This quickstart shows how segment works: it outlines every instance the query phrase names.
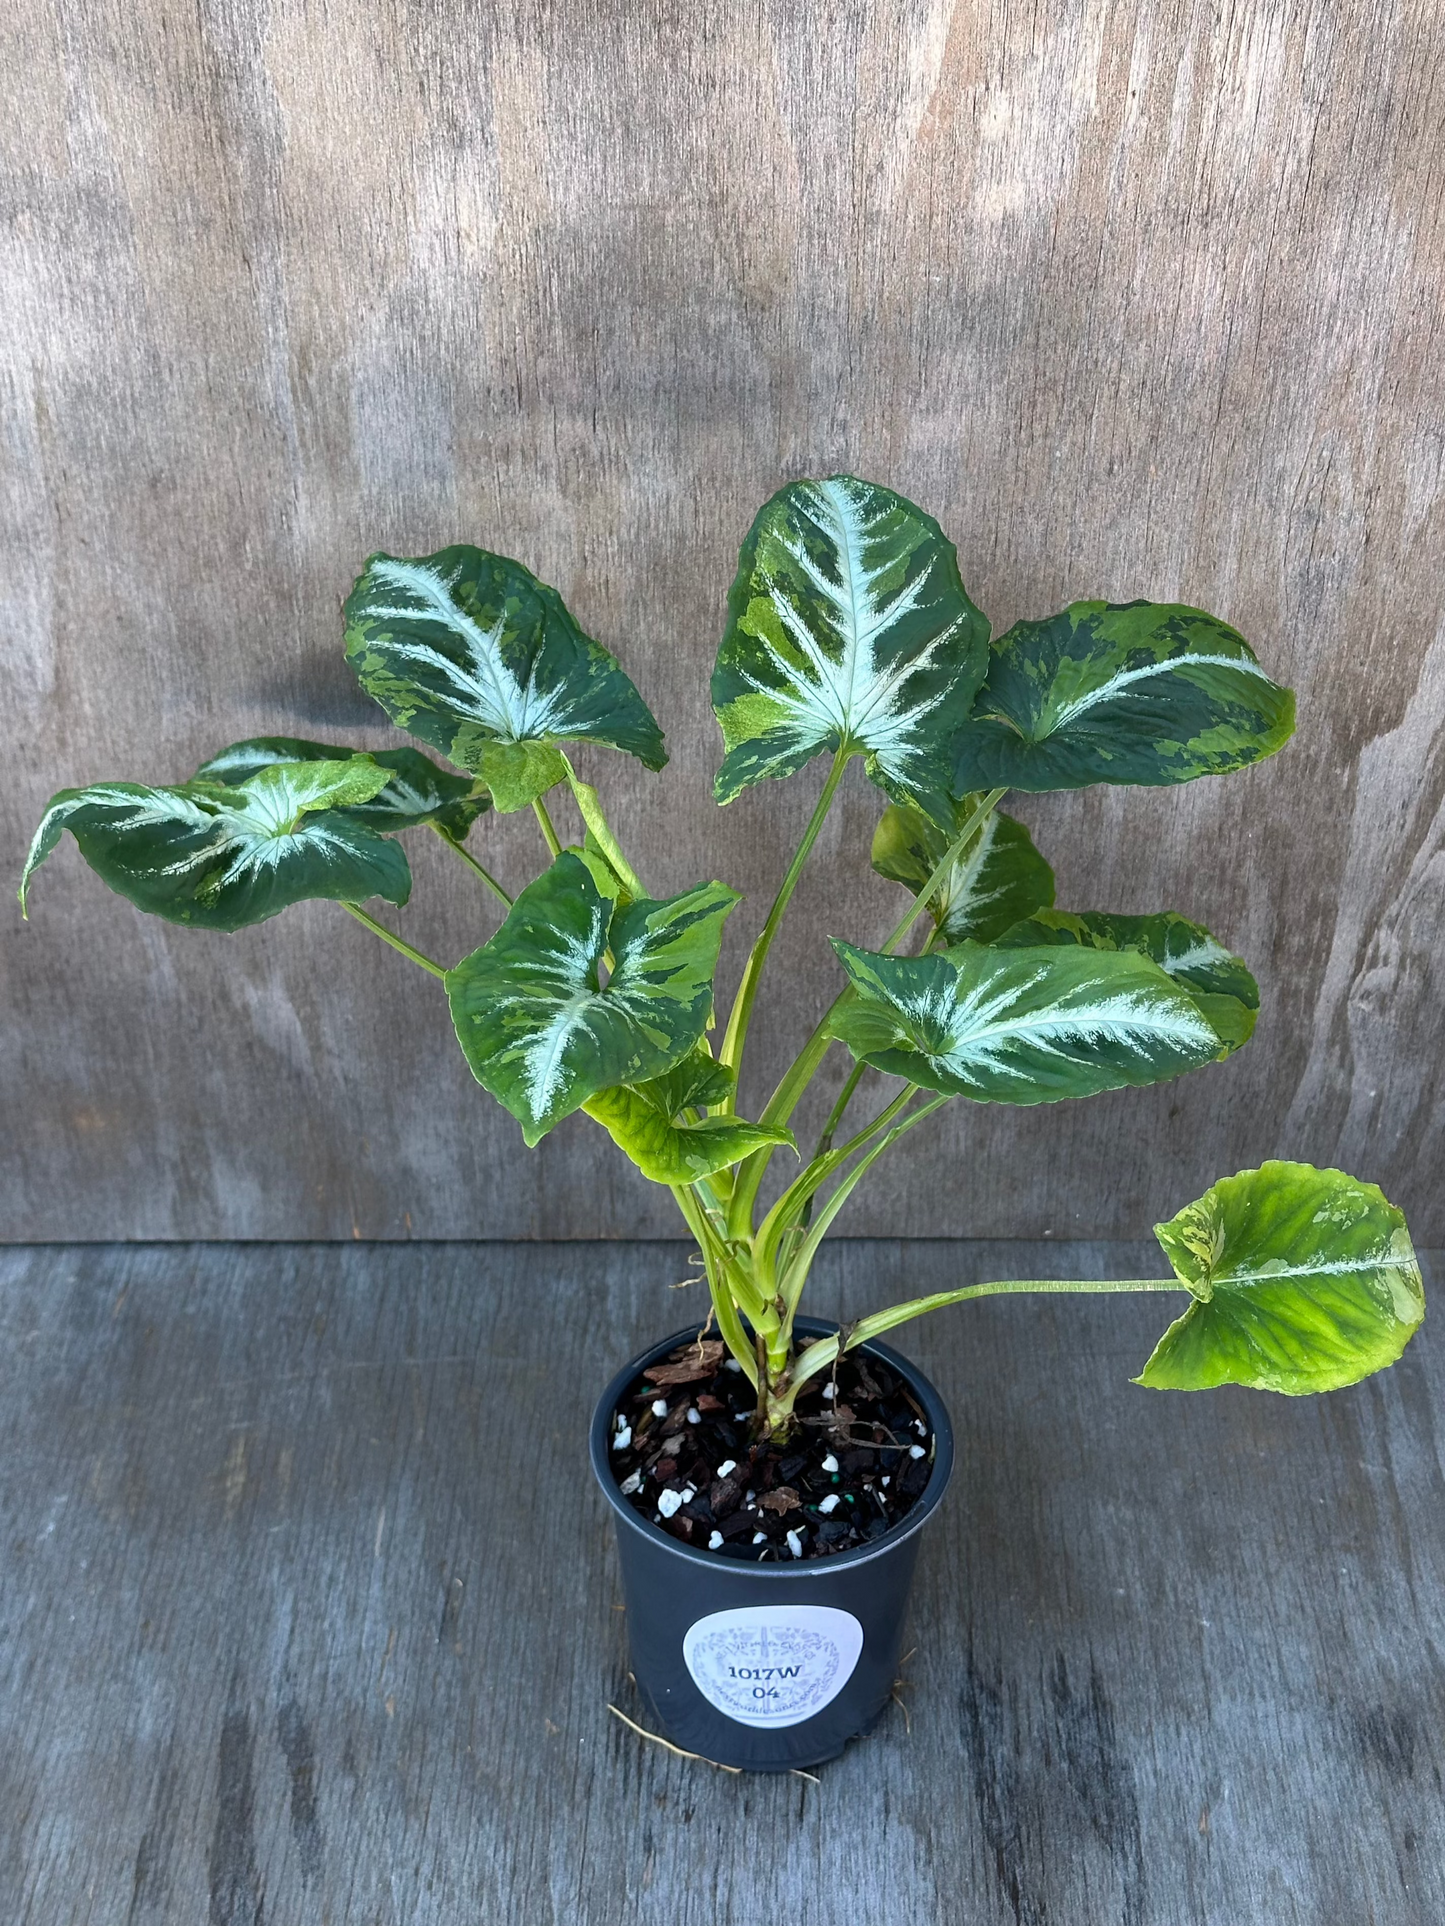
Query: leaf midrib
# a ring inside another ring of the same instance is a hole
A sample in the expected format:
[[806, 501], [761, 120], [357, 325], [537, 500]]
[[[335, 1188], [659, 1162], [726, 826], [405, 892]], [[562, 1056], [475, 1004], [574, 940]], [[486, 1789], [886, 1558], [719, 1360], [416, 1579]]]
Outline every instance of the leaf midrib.
[[1256, 676], [1266, 682], [1270, 681], [1267, 672], [1249, 657], [1186, 652], [1137, 669], [1117, 671], [1097, 689], [1066, 704], [1057, 714], [1042, 740], [1066, 727], [1089, 709], [1109, 699], [1126, 686], [1136, 681], [1166, 674], [1190, 665], [1225, 667]]

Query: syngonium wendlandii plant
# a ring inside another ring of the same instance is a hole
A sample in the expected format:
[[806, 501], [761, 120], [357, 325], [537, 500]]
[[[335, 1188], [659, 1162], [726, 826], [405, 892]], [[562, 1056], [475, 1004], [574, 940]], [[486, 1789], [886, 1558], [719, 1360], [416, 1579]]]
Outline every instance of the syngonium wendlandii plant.
[[[798, 1391], [846, 1350], [934, 1307], [1000, 1292], [1174, 1290], [1189, 1296], [1137, 1381], [1166, 1389], [1240, 1383], [1295, 1394], [1344, 1386], [1396, 1360], [1425, 1312], [1420, 1276], [1403, 1217], [1374, 1186], [1335, 1171], [1276, 1161], [1222, 1180], [1156, 1231], [1175, 1274], [1166, 1280], [985, 1282], [882, 1309], [807, 1347], [794, 1344], [794, 1317], [821, 1239], [876, 1160], [953, 1098], [1028, 1105], [1160, 1081], [1228, 1056], [1251, 1036], [1259, 994], [1245, 963], [1184, 916], [1057, 912], [1052, 872], [1022, 824], [998, 811], [1003, 795], [1109, 783], [1161, 787], [1240, 769], [1276, 751], [1293, 731], [1293, 704], [1232, 627], [1190, 606], [1081, 602], [997, 638], [963, 589], [954, 549], [934, 520], [886, 488], [839, 476], [786, 485], [761, 510], [743, 546], [711, 686], [726, 751], [714, 788], [719, 804], [830, 754], [823, 790], [748, 958], [716, 1052], [709, 1044], [722, 925], [740, 898], [716, 880], [659, 901], [648, 894], [566, 751], [577, 743], [609, 745], [658, 770], [667, 759], [657, 722], [613, 655], [581, 631], [558, 595], [517, 562], [461, 544], [416, 560], [373, 555], [346, 601], [346, 659], [389, 717], [466, 774], [447, 772], [413, 748], [370, 753], [278, 737], [236, 743], [175, 788], [109, 782], [56, 795], [35, 835], [20, 892], [67, 827], [101, 878], [142, 909], [197, 928], [237, 930], [304, 898], [330, 898], [445, 985], [457, 1036], [476, 1079], [516, 1116], [529, 1146], [578, 1109], [597, 1121], [647, 1177], [670, 1188], [702, 1255], [718, 1330], [758, 1391], [758, 1431], [786, 1435]], [[737, 1080], [768, 952], [851, 759], [888, 797], [873, 843], [873, 867], [912, 892], [912, 902], [880, 950], [835, 938], [840, 991], [753, 1122], [736, 1112]], [[359, 906], [374, 896], [404, 906], [411, 876], [395, 831], [431, 827], [507, 908], [496, 934], [450, 969], [426, 957]], [[550, 862], [513, 902], [464, 845], [478, 815], [532, 809]], [[765, 1209], [763, 1183], [812, 1078], [837, 1042], [856, 1059], [814, 1149]], [[563, 785], [577, 804], [583, 840], [564, 849], [545, 798]], [[868, 1077], [885, 1081], [873, 1114], [838, 1142], [848, 1110]]]

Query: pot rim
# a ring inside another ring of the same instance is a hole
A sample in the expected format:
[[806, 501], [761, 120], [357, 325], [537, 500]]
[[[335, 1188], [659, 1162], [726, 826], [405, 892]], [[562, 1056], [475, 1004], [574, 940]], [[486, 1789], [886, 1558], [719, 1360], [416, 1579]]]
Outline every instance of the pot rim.
[[[915, 1363], [881, 1341], [869, 1340], [856, 1349], [883, 1361], [901, 1374], [923, 1405], [933, 1432], [934, 1455], [928, 1484], [905, 1519], [872, 1542], [828, 1557], [796, 1560], [787, 1565], [735, 1560], [683, 1543], [647, 1519], [624, 1497], [613, 1475], [609, 1456], [611, 1416], [621, 1395], [649, 1364], [699, 1335], [702, 1326], [696, 1323], [639, 1353], [612, 1378], [595, 1407], [589, 1434], [589, 1455], [594, 1476], [618, 1520], [682, 1560], [720, 1576], [741, 1577], [766, 1583], [800, 1582], [819, 1578], [887, 1556], [922, 1527], [942, 1500], [952, 1475], [954, 1456], [953, 1430], [947, 1408], [936, 1388]], [[810, 1336], [831, 1336], [839, 1330], [838, 1323], [803, 1315], [795, 1319], [794, 1329]]]

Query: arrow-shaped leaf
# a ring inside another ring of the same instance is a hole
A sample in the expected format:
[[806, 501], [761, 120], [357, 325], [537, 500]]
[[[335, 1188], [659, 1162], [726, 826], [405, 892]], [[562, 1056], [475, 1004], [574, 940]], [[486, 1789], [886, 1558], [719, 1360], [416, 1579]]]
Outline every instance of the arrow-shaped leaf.
[[1426, 1312], [1421, 1275], [1403, 1216], [1376, 1187], [1340, 1172], [1273, 1160], [1220, 1182], [1156, 1231], [1172, 1266], [1195, 1300], [1163, 1336], [1137, 1382], [1153, 1388], [1198, 1389], [1233, 1383], [1295, 1395], [1344, 1387], [1397, 1360]]
[[1226, 949], [1203, 927], [1171, 911], [1137, 916], [1043, 910], [992, 940], [1001, 948], [1072, 945], [1105, 950], [1134, 950], [1148, 956], [1189, 993], [1226, 1045], [1220, 1056], [1229, 1055], [1252, 1036], [1259, 1007], [1259, 988], [1243, 960]]
[[557, 593], [514, 560], [458, 544], [429, 556], [411, 559], [372, 555], [345, 604], [347, 657], [363, 686], [398, 724], [485, 780], [500, 811], [522, 808], [565, 776], [557, 744], [580, 741], [606, 744], [636, 756], [654, 770], [667, 761], [659, 725], [613, 656], [580, 629]]
[[1105, 783], [1159, 786], [1232, 771], [1272, 754], [1290, 737], [1294, 726], [1294, 696], [1271, 681], [1240, 634], [1197, 608], [1139, 601], [1125, 604], [1080, 601], [1047, 621], [1018, 623], [992, 645], [986, 681], [956, 742], [955, 787], [963, 791], [998, 787], [1043, 791]]
[[621, 906], [598, 885], [604, 868], [566, 850], [536, 882], [521, 892], [497, 934], [448, 973], [447, 988], [457, 1034], [474, 1075], [521, 1122], [527, 1143], [534, 1144], [561, 1119], [604, 1090], [657, 1078], [685, 1058], [702, 1037], [712, 1010], [712, 983], [724, 920], [740, 897], [719, 883], [708, 883], [667, 901], [640, 899]]
[[[1022, 919], [1054, 902], [1053, 871], [1034, 846], [1025, 825], [994, 810], [959, 854], [941, 887], [927, 906], [937, 928], [952, 942], [969, 940], [990, 944]], [[953, 805], [953, 832], [948, 833], [912, 804], [892, 804], [883, 813], [873, 839], [871, 859], [875, 871], [917, 893], [927, 883], [956, 835], [976, 808], [979, 798], [969, 795]]]
[[709, 1176], [767, 1145], [793, 1145], [792, 1133], [786, 1129], [761, 1126], [733, 1116], [695, 1117], [687, 1114], [696, 1108], [725, 1101], [734, 1092], [735, 1076], [700, 1047], [671, 1071], [649, 1082], [602, 1091], [583, 1106], [650, 1180], [671, 1185], [690, 1183]]
[[988, 623], [964, 592], [953, 547], [933, 519], [888, 489], [846, 476], [789, 484], [764, 504], [743, 545], [728, 604], [729, 617], [712, 678], [712, 698], [728, 751], [714, 785], [718, 801], [728, 802], [761, 778], [790, 776], [823, 749], [848, 748], [866, 755], [868, 774], [896, 800], [912, 800], [943, 822], [950, 820], [950, 741], [967, 714], [986, 667]]
[[967, 943], [944, 953], [905, 959], [859, 950], [835, 938], [834, 946], [857, 996], [836, 1010], [831, 1029], [862, 1059], [931, 1090], [1024, 1105], [1090, 1095], [1116, 1087], [1152, 1084], [1200, 1066], [1220, 1054], [1219, 1038], [1191, 998], [1148, 958], [1136, 953], [1054, 948], [1006, 951]]
[[353, 819], [351, 810], [371, 800], [388, 782], [389, 772], [367, 757], [270, 766], [236, 786], [200, 781], [165, 789], [120, 782], [61, 792], [52, 798], [31, 845], [19, 891], [23, 910], [30, 878], [68, 828], [85, 858], [108, 885], [144, 911], [197, 928], [233, 930], [264, 920], [297, 901], [315, 897], [356, 903], [375, 895], [401, 906], [410, 892], [410, 870], [400, 845]]
[[330, 761], [363, 755], [391, 773], [384, 786], [368, 801], [348, 808], [352, 819], [382, 831], [397, 831], [434, 822], [457, 840], [464, 839], [474, 820], [492, 806], [490, 796], [469, 778], [444, 770], [418, 751], [407, 747], [376, 751], [360, 751], [294, 738], [267, 737], [244, 740], [228, 747], [199, 767], [195, 779], [235, 785], [278, 763]]

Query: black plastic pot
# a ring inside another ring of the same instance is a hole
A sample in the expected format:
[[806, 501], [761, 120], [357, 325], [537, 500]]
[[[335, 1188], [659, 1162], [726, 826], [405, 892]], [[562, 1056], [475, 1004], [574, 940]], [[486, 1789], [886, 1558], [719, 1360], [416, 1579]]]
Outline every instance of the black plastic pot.
[[[780, 1771], [829, 1760], [878, 1719], [892, 1693], [921, 1529], [943, 1497], [953, 1464], [953, 1429], [939, 1394], [916, 1366], [882, 1343], [860, 1347], [900, 1373], [925, 1413], [933, 1435], [932, 1476], [903, 1522], [864, 1548], [785, 1565], [741, 1563], [680, 1542], [643, 1517], [620, 1493], [608, 1459], [614, 1409], [645, 1368], [698, 1335], [696, 1325], [650, 1348], [620, 1370], [596, 1406], [590, 1434], [591, 1465], [616, 1520], [634, 1676], [659, 1725], [674, 1743], [713, 1761], [754, 1771]], [[799, 1318], [799, 1335], [828, 1336], [837, 1326]]]

